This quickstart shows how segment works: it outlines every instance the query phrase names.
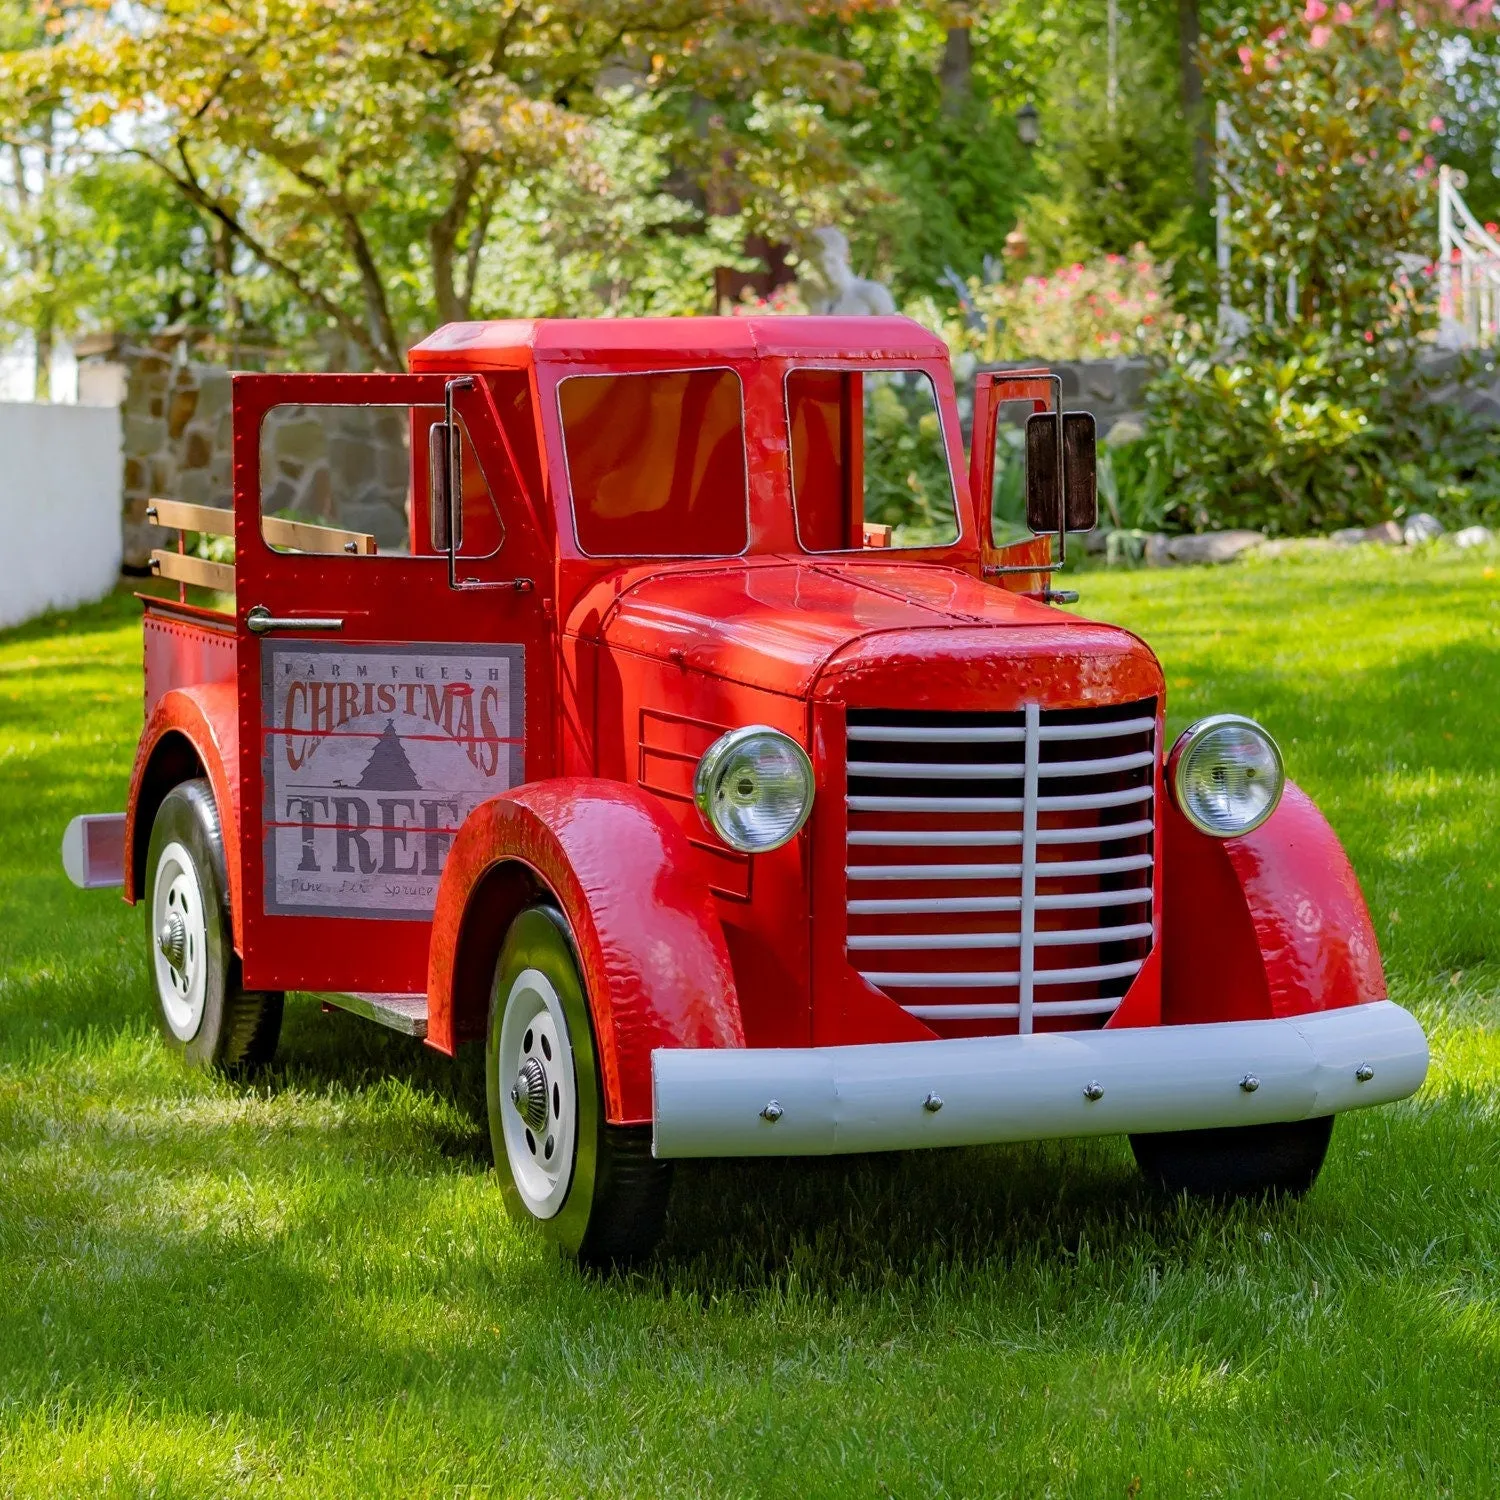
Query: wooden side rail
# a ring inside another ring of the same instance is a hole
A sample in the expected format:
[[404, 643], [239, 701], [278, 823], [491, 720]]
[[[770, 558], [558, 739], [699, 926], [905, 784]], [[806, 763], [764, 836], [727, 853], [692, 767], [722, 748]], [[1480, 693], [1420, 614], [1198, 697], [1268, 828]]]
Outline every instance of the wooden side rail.
[[[273, 546], [309, 553], [373, 555], [377, 552], [373, 534], [272, 517], [263, 517], [261, 524], [263, 538]], [[205, 506], [165, 499], [154, 499], [148, 502], [146, 517], [154, 525], [219, 536], [233, 536], [235, 515], [231, 509]]]
[[151, 571], [157, 576], [181, 583], [232, 594], [235, 588], [235, 571], [231, 564], [213, 562], [195, 556], [153, 548], [150, 559]]

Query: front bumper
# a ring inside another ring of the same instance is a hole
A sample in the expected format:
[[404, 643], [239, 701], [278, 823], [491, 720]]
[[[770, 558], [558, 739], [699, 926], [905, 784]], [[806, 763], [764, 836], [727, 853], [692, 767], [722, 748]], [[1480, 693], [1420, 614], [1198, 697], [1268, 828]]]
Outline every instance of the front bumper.
[[1429, 1053], [1421, 1027], [1407, 1011], [1388, 1000], [1284, 1019], [796, 1049], [659, 1049], [653, 1052], [653, 1150], [660, 1158], [813, 1155], [982, 1144], [1070, 1136], [1169, 1131], [1301, 1120], [1406, 1097], [1422, 1085]]

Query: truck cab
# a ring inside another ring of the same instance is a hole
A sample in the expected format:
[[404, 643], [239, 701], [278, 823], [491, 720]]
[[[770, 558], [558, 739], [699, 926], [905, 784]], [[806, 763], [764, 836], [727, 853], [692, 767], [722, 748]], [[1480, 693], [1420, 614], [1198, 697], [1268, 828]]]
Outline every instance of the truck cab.
[[[272, 1057], [288, 990], [396, 1027], [442, 1052], [484, 1044], [490, 1131], [507, 1204], [577, 1256], [616, 1261], [647, 1250], [658, 1234], [675, 1157], [855, 1152], [1102, 1133], [1129, 1133], [1144, 1170], [1172, 1190], [1295, 1191], [1311, 1186], [1338, 1110], [1402, 1098], [1425, 1076], [1427, 1049], [1418, 1023], [1387, 998], [1375, 937], [1349, 861], [1262, 727], [1220, 714], [1164, 745], [1165, 684], [1157, 658], [1135, 635], [1061, 611], [1052, 581], [1067, 531], [1092, 524], [1092, 421], [1061, 412], [1057, 381], [1042, 371], [979, 378], [967, 455], [947, 349], [905, 318], [765, 318], [481, 322], [446, 326], [411, 350], [409, 374], [235, 376], [232, 504], [218, 509], [156, 501], [156, 519], [179, 538], [154, 556], [180, 597], [144, 599], [145, 721], [124, 814], [75, 819], [63, 849], [71, 874], [143, 905], [163, 1037], [196, 1064], [249, 1069]], [[997, 536], [990, 497], [1003, 404], [1022, 405], [1031, 536]], [[233, 537], [232, 565], [187, 551], [190, 535]]]

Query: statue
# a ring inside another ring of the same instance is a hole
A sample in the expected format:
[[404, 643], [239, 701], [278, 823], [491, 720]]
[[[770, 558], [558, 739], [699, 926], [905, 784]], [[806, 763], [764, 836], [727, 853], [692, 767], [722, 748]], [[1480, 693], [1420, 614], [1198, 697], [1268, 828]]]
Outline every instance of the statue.
[[816, 259], [805, 264], [813, 274], [808, 279], [805, 298], [812, 313], [848, 315], [890, 315], [896, 312], [894, 300], [889, 290], [879, 281], [855, 276], [850, 263], [850, 248], [846, 236], [837, 228], [825, 227], [813, 231], [812, 237], [820, 247]]

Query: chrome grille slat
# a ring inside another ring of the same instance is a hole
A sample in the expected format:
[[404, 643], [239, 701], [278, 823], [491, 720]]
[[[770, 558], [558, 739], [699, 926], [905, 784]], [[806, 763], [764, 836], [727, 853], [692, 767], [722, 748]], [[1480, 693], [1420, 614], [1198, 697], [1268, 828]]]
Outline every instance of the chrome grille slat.
[[[922, 913], [973, 914], [1018, 911], [1020, 898], [1016, 896], [994, 897], [879, 898], [849, 901], [847, 909], [851, 915], [909, 915]], [[1036, 910], [1083, 910], [1149, 903], [1153, 894], [1150, 888], [1135, 888], [1121, 891], [1086, 892], [1063, 895], [1039, 895], [1036, 900]]]
[[[873, 880], [967, 879], [980, 880], [1020, 878], [1023, 866], [1013, 864], [935, 864], [849, 866], [846, 871], [850, 879]], [[1152, 867], [1153, 855], [1143, 854], [1079, 861], [1039, 861], [1034, 865], [1037, 880], [1087, 874], [1111, 873]]]
[[[923, 1021], [945, 1022], [1008, 1022], [1023, 1034], [1048, 1017], [1108, 1017], [1145, 963], [1154, 940], [1155, 786], [1158, 761], [1156, 705], [1149, 702], [1115, 708], [1047, 711], [1032, 703], [1019, 712], [946, 714], [921, 710], [850, 711], [846, 864], [849, 962], [871, 983]], [[853, 893], [882, 881], [902, 893], [868, 899]], [[942, 858], [945, 851], [975, 850], [977, 858]], [[1005, 851], [1007, 858], [985, 858], [985, 850]], [[1065, 857], [1042, 858], [1049, 848]]]

